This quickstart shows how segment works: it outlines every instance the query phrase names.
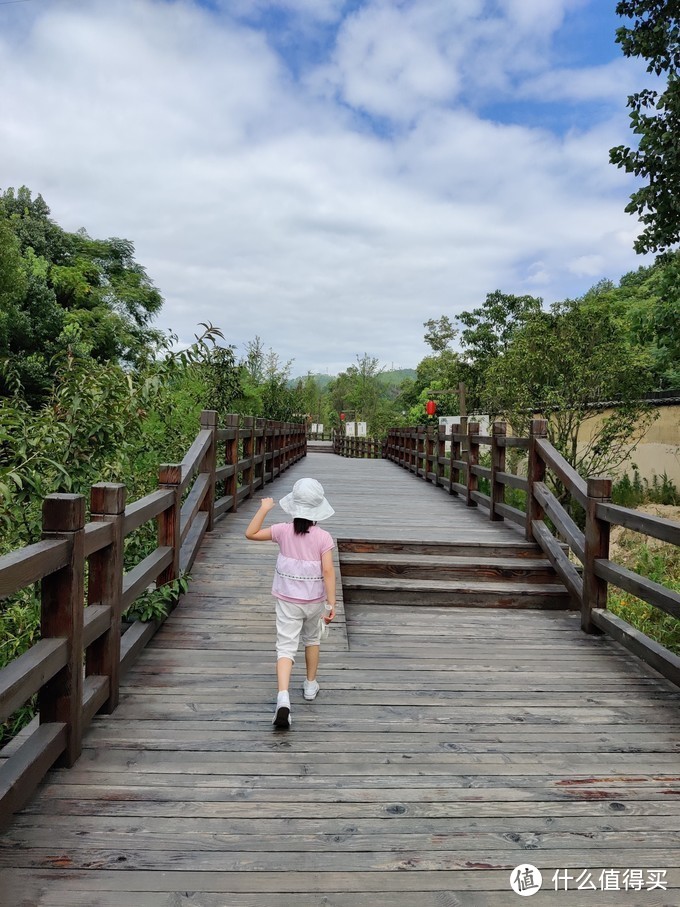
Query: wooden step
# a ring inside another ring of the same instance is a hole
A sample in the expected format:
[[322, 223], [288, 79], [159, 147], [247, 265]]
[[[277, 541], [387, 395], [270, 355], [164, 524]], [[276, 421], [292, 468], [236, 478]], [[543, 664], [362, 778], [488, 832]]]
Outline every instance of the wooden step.
[[535, 558], [542, 555], [542, 551], [537, 544], [524, 541], [519, 535], [516, 539], [511, 537], [506, 540], [489, 542], [469, 541], [407, 541], [383, 539], [338, 538], [338, 549], [341, 556], [345, 553], [371, 554], [375, 553], [420, 555], [474, 557], [529, 558]]
[[367, 554], [341, 551], [339, 560], [343, 577], [375, 577], [446, 580], [464, 578], [492, 581], [496, 579], [543, 583], [557, 582], [557, 574], [546, 557], [490, 557], [438, 555], [387, 554], [381, 551]]
[[567, 589], [557, 583], [534, 583], [513, 581], [433, 580], [401, 578], [397, 579], [343, 576], [343, 596], [345, 604], [381, 605], [468, 607], [559, 609], [563, 610], [573, 608]]

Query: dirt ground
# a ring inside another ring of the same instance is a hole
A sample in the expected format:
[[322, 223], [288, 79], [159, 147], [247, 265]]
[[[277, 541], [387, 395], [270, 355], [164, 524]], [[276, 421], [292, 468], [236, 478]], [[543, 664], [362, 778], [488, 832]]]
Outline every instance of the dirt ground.
[[[630, 556], [631, 550], [637, 548], [642, 542], [646, 543], [650, 550], [656, 552], [672, 547], [658, 540], [618, 526], [612, 526], [610, 541], [610, 559], [620, 563], [625, 563], [626, 559]], [[655, 504], [646, 504], [636, 508], [639, 512], [660, 517], [680, 523], [680, 506]]]

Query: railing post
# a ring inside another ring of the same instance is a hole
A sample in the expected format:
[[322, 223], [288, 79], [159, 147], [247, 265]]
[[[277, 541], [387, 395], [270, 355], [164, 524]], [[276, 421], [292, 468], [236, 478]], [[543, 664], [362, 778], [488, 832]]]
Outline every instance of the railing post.
[[122, 484], [99, 483], [91, 487], [90, 517], [92, 522], [106, 522], [112, 524], [112, 543], [105, 548], [94, 553], [89, 560], [88, 591], [88, 605], [99, 604], [111, 607], [111, 619], [109, 629], [88, 648], [86, 656], [86, 676], [96, 675], [109, 677], [109, 697], [99, 711], [110, 715], [118, 705], [119, 697], [123, 571], [123, 529], [126, 500], [126, 487]]
[[239, 437], [239, 414], [231, 414], [227, 416], [226, 425], [227, 429], [233, 429], [235, 436], [231, 439], [227, 439], [225, 446], [225, 465], [234, 465], [234, 474], [228, 477], [225, 484], [225, 496], [232, 496], [232, 506], [231, 510], [235, 513], [238, 509], [238, 481]]
[[[279, 476], [281, 472], [281, 427], [282, 423], [279, 421], [274, 421], [273, 424], [274, 432], [273, 439], [272, 478]], [[274, 470], [274, 464], [276, 464], [276, 468]]]
[[478, 435], [480, 430], [480, 424], [477, 422], [470, 422], [467, 427], [468, 429], [467, 484], [466, 504], [470, 507], [478, 505], [472, 498], [472, 494], [478, 490], [478, 476], [474, 473], [473, 468], [479, 464], [479, 443], [473, 439], [473, 436]]
[[[454, 484], [460, 484], [460, 473], [461, 471], [459, 466], [454, 465], [454, 461], [461, 461], [462, 457], [462, 445], [460, 439], [460, 432], [455, 431], [456, 426], [452, 426], [450, 455], [449, 468], [449, 494], [458, 496], [458, 492], [453, 488]], [[453, 436], [458, 434], [458, 439]]]
[[213, 410], [205, 410], [201, 412], [200, 422], [201, 430], [207, 430], [211, 432], [212, 438], [211, 443], [201, 463], [199, 472], [209, 475], [209, 485], [202, 503], [199, 510], [208, 513], [207, 531], [212, 531], [214, 520], [215, 489], [216, 481], [215, 477], [217, 457], [217, 425], [218, 413]]
[[599, 519], [597, 515], [597, 504], [611, 501], [612, 479], [607, 477], [588, 477], [587, 482], [587, 492], [585, 538], [585, 551], [583, 575], [583, 598], [581, 620], [581, 626], [584, 631], [590, 633], [599, 632], [592, 622], [592, 608], [607, 609], [608, 582], [595, 574], [595, 564], [597, 559], [608, 559], [609, 551], [610, 525], [608, 521]]
[[497, 480], [497, 474], [505, 471], [506, 455], [506, 447], [499, 443], [499, 439], [506, 437], [507, 427], [506, 422], [494, 422], [492, 426], [491, 469], [490, 508], [490, 520], [495, 521], [503, 520], [503, 516], [497, 510], [497, 505], [505, 502], [505, 485]]
[[446, 425], [439, 425], [437, 432], [436, 458], [435, 469], [435, 486], [443, 486], [444, 470], [445, 467], [443, 461], [446, 455]]
[[533, 493], [534, 482], [544, 482], [546, 470], [545, 463], [541, 457], [536, 442], [547, 437], [547, 420], [541, 419], [534, 419], [531, 423], [528, 453], [527, 474], [528, 485], [527, 490], [526, 521], [525, 536], [528, 541], [534, 541], [532, 524], [534, 520], [539, 521], [543, 519], [543, 510]]
[[255, 427], [256, 437], [255, 441], [256, 445], [256, 454], [258, 461], [255, 466], [255, 483], [262, 489], [265, 484], [265, 441], [266, 423], [263, 418], [257, 418], [255, 422]]
[[421, 467], [425, 453], [425, 426], [420, 425], [416, 427], [416, 444], [415, 467], [415, 473], [417, 477], [420, 477]]
[[180, 534], [180, 508], [181, 504], [180, 495], [181, 475], [182, 469], [180, 464], [162, 464], [159, 471], [159, 488], [171, 490], [173, 494], [173, 501], [168, 508], [159, 514], [157, 519], [158, 541], [158, 547], [171, 547], [173, 552], [172, 563], [157, 577], [156, 586], [160, 587], [177, 579], [180, 574], [180, 551], [181, 547]]
[[70, 544], [69, 562], [65, 567], [43, 578], [41, 596], [41, 638], [66, 638], [69, 644], [67, 665], [41, 687], [38, 699], [40, 723], [64, 723], [66, 727], [66, 747], [57, 764], [68, 767], [72, 766], [80, 755], [82, 746], [84, 586], [84, 546], [85, 500], [82, 495], [66, 494], [52, 494], [43, 500], [42, 538], [47, 539], [66, 539]]
[[254, 417], [244, 417], [242, 421], [242, 427], [244, 432], [243, 445], [243, 455], [242, 459], [247, 462], [244, 466], [242, 472], [242, 487], [248, 487], [248, 497], [252, 496], [253, 491], [254, 469], [254, 437], [253, 439], [255, 421]]
[[[431, 473], [435, 473], [435, 465], [433, 461], [435, 447], [434, 438], [434, 427], [432, 424], [428, 424], [426, 428], [425, 449], [424, 477], [426, 481], [431, 481], [429, 477]], [[436, 484], [436, 475], [434, 480]]]

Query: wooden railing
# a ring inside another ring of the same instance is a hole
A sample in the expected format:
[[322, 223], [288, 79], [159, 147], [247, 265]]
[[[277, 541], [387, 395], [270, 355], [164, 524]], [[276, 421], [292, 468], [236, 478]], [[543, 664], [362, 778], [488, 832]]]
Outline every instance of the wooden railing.
[[382, 441], [361, 437], [356, 437], [346, 436], [336, 431], [333, 438], [334, 445], [333, 448], [335, 453], [341, 456], [349, 458], [368, 458], [379, 459], [383, 457], [383, 452], [384, 446]]
[[[238, 504], [306, 454], [305, 426], [230, 415], [226, 429], [218, 429], [216, 412], [203, 411], [199, 433], [180, 464], [160, 466], [159, 489], [127, 506], [125, 485], [101, 483], [91, 488], [89, 523], [84, 495], [54, 494], [44, 499], [42, 540], [0, 558], [0, 599], [41, 581], [40, 641], [0, 671], [0, 720], [5, 721], [37, 693], [38, 717], [0, 752], [0, 819], [4, 822], [23, 805], [52, 765], [71, 766], [80, 755], [83, 730], [97, 712], [111, 713], [118, 704], [120, 679], [158, 628], [159, 622], [137, 622], [121, 635], [121, 615], [152, 583], [161, 586], [189, 571], [204, 536], [217, 518], [238, 509]], [[157, 521], [157, 548], [127, 573], [123, 568], [124, 538], [150, 520]], [[222, 450], [224, 465], [216, 465]]]
[[[432, 426], [390, 430], [386, 444], [385, 457], [452, 494], [462, 496], [468, 506], [487, 508], [490, 520], [508, 520], [522, 528], [527, 539], [537, 543], [549, 559], [581, 612], [581, 625], [585, 632], [606, 632], [669, 679], [680, 686], [680, 658], [606, 609], [609, 583], [680, 619], [680, 594], [609, 560], [610, 526], [619, 525], [680, 547], [680, 524], [660, 517], [650, 516], [611, 503], [612, 479], [604, 477], [582, 478], [547, 439], [547, 421], [533, 419], [529, 438], [510, 437], [505, 423], [493, 423], [491, 435], [480, 435], [478, 423], [469, 423], [467, 434], [446, 433], [446, 429]], [[585, 531], [581, 528], [545, 482], [549, 472], [585, 511]], [[527, 477], [506, 472], [506, 452], [512, 447], [527, 450]], [[525, 511], [504, 502], [506, 486], [526, 492]], [[480, 447], [490, 448], [490, 466], [480, 466]], [[489, 495], [479, 491], [479, 478], [489, 480]]]

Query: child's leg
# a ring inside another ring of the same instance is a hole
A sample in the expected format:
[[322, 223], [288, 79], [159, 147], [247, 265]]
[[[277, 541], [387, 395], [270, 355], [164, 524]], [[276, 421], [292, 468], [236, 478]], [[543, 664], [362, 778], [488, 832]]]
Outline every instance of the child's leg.
[[305, 650], [306, 676], [308, 681], [315, 681], [318, 668], [320, 651], [319, 647], [320, 635], [319, 623], [324, 612], [324, 602], [307, 606], [305, 617], [301, 630], [301, 637]]
[[316, 679], [317, 672], [318, 668], [320, 648], [318, 644], [314, 645], [309, 645], [305, 647], [305, 654], [306, 674], [307, 680], [312, 681]]
[[277, 639], [276, 643], [277, 659], [277, 679], [279, 692], [288, 690], [291, 673], [299, 643], [304, 617], [304, 613], [298, 605], [277, 599], [276, 608], [276, 619]]
[[277, 659], [277, 675], [278, 691], [288, 691], [289, 686], [293, 664], [292, 658], [282, 657]]

